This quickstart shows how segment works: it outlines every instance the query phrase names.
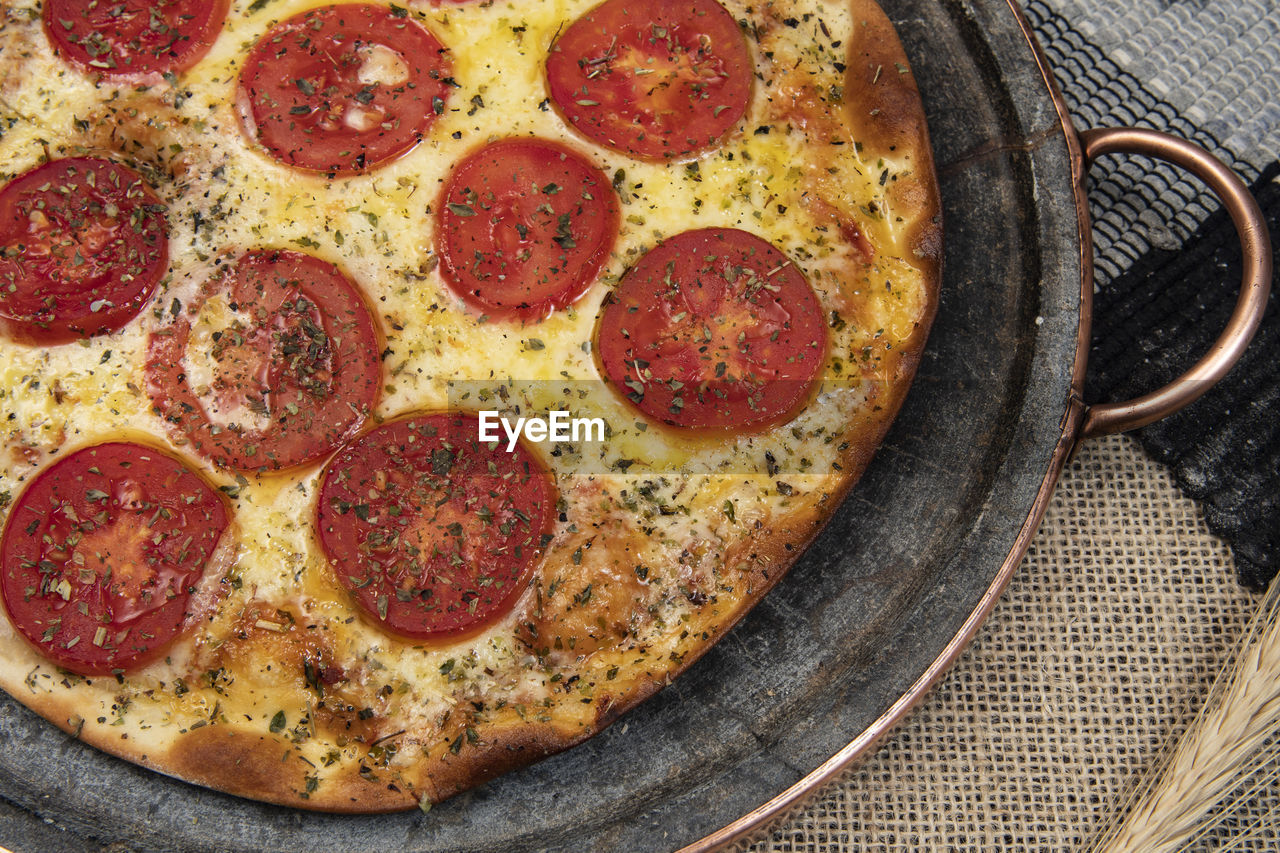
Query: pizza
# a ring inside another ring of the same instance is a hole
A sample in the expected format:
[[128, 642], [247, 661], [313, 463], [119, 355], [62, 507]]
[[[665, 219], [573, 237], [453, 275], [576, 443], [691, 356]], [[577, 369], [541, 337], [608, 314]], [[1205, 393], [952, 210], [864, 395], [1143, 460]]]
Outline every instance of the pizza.
[[330, 4], [291, 0], [13, 0], [0, 14], [0, 512], [0, 687], [78, 739], [157, 771], [237, 795], [303, 808], [362, 813], [422, 807], [590, 737], [687, 668], [779, 580], [861, 474], [906, 394], [936, 307], [941, 247], [938, 197], [919, 94], [892, 26], [871, 0], [563, 0], [472, 0]]

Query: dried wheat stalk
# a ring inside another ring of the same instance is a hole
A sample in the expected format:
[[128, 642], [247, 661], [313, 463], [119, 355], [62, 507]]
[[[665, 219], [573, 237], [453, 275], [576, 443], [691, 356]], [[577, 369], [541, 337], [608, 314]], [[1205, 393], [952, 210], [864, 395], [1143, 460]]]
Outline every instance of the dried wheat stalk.
[[[1270, 587], [1234, 655], [1234, 663], [1220, 673], [1201, 712], [1184, 733], [1164, 754], [1153, 773], [1116, 812], [1116, 823], [1103, 833], [1093, 849], [1098, 853], [1164, 853], [1185, 850], [1211, 832], [1244, 803], [1280, 777], [1280, 581]], [[1241, 829], [1224, 850], [1236, 849], [1253, 834], [1276, 826], [1277, 814], [1268, 812]]]

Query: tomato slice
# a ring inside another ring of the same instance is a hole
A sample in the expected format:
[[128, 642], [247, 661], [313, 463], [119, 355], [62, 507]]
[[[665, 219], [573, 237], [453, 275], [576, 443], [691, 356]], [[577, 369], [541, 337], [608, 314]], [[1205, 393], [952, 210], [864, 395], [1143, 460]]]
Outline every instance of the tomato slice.
[[688, 157], [717, 146], [744, 115], [749, 101], [753, 69], [746, 41], [733, 17], [716, 0], [663, 0], [643, 4], [628, 0], [607, 0], [568, 26], [553, 43], [545, 65], [550, 96], [565, 120], [592, 141], [642, 160], [661, 161]]
[[0, 321], [8, 335], [30, 343], [55, 344], [120, 329], [137, 315], [168, 267], [168, 228], [163, 204], [136, 172], [106, 159], [83, 157], [55, 160], [24, 173], [0, 189]]
[[819, 303], [801, 271], [771, 244], [742, 230], [715, 228], [679, 233], [648, 252], [626, 273], [603, 310], [597, 329], [597, 348], [604, 373], [632, 405], [648, 417], [672, 426], [714, 430], [766, 428], [788, 420], [807, 402], [826, 357], [826, 330]]
[[511, 452], [479, 441], [479, 419], [470, 413], [436, 413], [386, 423], [349, 444], [331, 460], [323, 476], [318, 508], [319, 537], [338, 579], [367, 614], [390, 633], [412, 639], [454, 639], [477, 631], [508, 613], [526, 586], [529, 571], [545, 546], [557, 498], [548, 472], [522, 444]]
[[541, 319], [577, 299], [589, 288], [610, 252], [618, 233], [619, 203], [607, 177], [583, 157], [563, 145], [539, 139], [505, 139], [486, 146], [463, 159], [448, 178], [436, 213], [436, 229], [442, 276], [451, 289], [472, 306], [489, 315]]
[[433, 34], [394, 7], [360, 4], [344, 4], [313, 9], [287, 19], [268, 32], [247, 55], [240, 77], [238, 95], [243, 131], [261, 144], [272, 156], [293, 167], [343, 176], [367, 172], [413, 149], [444, 109], [450, 89], [448, 52]]
[[55, 50], [63, 60], [88, 72], [115, 78], [132, 77], [154, 72], [179, 72], [194, 66], [208, 51], [220, 32], [229, 8], [229, 0], [109, 0], [44, 0], [43, 22], [46, 33]]
[[79, 450], [42, 471], [13, 504], [0, 546], [0, 594], [14, 627], [56, 665], [87, 676], [134, 669], [159, 657], [178, 635], [187, 616], [187, 604], [228, 522], [227, 506], [217, 491], [177, 459], [147, 446], [128, 443], [108, 443]]
[[171, 310], [171, 321], [151, 334], [146, 367], [149, 393], [157, 410], [180, 436], [217, 465], [240, 470], [285, 468], [311, 461], [327, 453], [357, 431], [376, 404], [381, 383], [380, 338], [368, 308], [355, 285], [334, 265], [295, 251], [251, 251], [205, 283], [191, 304]]

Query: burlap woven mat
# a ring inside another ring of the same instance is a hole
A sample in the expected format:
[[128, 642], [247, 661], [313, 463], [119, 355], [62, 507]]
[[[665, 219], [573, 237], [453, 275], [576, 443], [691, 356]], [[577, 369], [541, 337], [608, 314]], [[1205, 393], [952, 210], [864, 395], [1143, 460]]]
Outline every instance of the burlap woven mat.
[[[1210, 533], [1198, 505], [1180, 495], [1168, 470], [1147, 457], [1134, 439], [1118, 436], [1087, 443], [1063, 476], [1027, 557], [982, 631], [937, 689], [880, 750], [755, 847], [754, 851], [1073, 851], [1089, 843], [1168, 738], [1178, 734], [1194, 714], [1252, 612], [1256, 598], [1236, 583], [1230, 550]], [[1229, 838], [1234, 852], [1280, 851], [1280, 823], [1272, 822], [1253, 838]], [[1273, 786], [1248, 807], [1258, 815], [1280, 805], [1280, 786]], [[1215, 836], [1196, 849], [1217, 850], [1228, 839]]]

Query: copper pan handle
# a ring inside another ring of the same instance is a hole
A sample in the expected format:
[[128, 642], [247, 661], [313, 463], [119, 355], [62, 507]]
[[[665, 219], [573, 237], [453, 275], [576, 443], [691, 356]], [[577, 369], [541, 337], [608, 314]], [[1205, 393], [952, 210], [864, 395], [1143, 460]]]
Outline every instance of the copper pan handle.
[[1137, 153], [1178, 165], [1200, 178], [1224, 204], [1239, 234], [1243, 255], [1243, 275], [1239, 298], [1227, 325], [1208, 352], [1190, 369], [1164, 387], [1134, 399], [1117, 403], [1093, 405], [1086, 408], [1080, 434], [1085, 439], [1138, 428], [1178, 411], [1203, 395], [1235, 365], [1259, 326], [1267, 303], [1272, 277], [1271, 248], [1265, 220], [1248, 189], [1235, 174], [1205, 150], [1189, 142], [1161, 132], [1129, 128], [1102, 128], [1078, 133], [1086, 166], [1107, 153]]

